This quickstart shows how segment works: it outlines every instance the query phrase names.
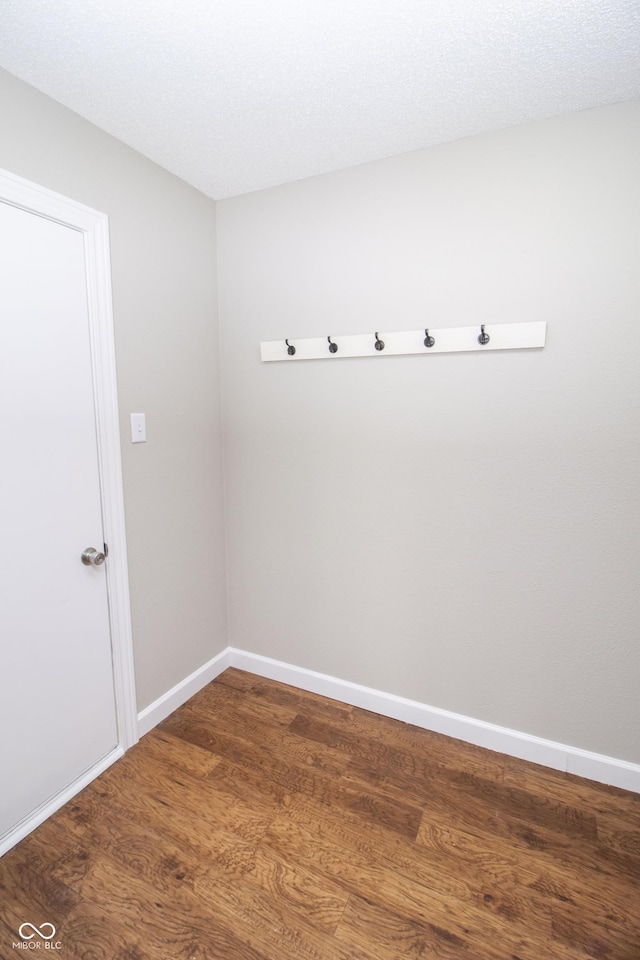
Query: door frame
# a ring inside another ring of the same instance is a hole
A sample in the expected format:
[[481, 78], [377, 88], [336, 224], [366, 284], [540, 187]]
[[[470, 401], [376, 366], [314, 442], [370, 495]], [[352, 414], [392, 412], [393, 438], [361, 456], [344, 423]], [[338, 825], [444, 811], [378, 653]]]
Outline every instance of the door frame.
[[105, 566], [112, 653], [118, 739], [118, 745], [109, 755], [37, 810], [0, 841], [0, 855], [24, 837], [117, 759], [138, 740], [137, 710], [130, 605], [115, 355], [108, 216], [0, 168], [0, 200], [27, 211], [65, 225], [82, 233], [84, 242], [87, 299], [101, 500], [105, 541], [109, 547], [109, 557]]

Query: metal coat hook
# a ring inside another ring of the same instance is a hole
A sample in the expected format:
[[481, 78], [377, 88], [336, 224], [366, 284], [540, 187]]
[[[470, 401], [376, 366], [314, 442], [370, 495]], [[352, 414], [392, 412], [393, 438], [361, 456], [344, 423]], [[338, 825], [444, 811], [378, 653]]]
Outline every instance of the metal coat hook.
[[296, 353], [296, 347], [290, 344], [288, 339], [286, 339], [285, 342], [287, 346], [287, 352], [289, 356], [294, 356]]
[[[363, 357], [371, 361], [374, 356], [400, 356], [450, 353], [507, 351], [544, 348], [547, 324], [543, 321], [501, 323], [487, 306], [488, 323], [482, 325], [478, 317], [464, 326], [395, 330], [386, 328], [384, 334], [366, 329], [358, 334], [339, 333], [335, 344], [333, 337], [322, 334], [311, 338], [297, 337], [286, 340], [282, 338], [260, 344], [262, 361], [300, 362], [307, 360]], [[424, 321], [431, 320], [431, 313], [425, 310], [423, 315]], [[370, 316], [368, 323], [386, 322]], [[325, 321], [327, 328], [335, 322], [328, 316]], [[478, 316], [485, 312], [479, 306]], [[295, 346], [295, 356], [289, 350]]]

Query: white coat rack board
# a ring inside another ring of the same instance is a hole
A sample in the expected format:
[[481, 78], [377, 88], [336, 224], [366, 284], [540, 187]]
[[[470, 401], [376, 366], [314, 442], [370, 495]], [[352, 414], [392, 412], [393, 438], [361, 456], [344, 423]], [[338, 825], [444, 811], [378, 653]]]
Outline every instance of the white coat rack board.
[[262, 361], [294, 361], [316, 359], [334, 360], [344, 358], [425, 354], [542, 348], [545, 344], [546, 332], [546, 321], [534, 322], [491, 324], [478, 324], [471, 326], [447, 328], [427, 328], [420, 330], [394, 332], [378, 331], [368, 334], [324, 336], [315, 338], [288, 338], [284, 340], [268, 341], [260, 343]]

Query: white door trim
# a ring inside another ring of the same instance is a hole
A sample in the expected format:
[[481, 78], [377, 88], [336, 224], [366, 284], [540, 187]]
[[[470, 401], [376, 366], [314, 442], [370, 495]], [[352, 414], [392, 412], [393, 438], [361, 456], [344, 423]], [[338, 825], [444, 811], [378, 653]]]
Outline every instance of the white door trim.
[[0, 170], [0, 199], [15, 206], [78, 230], [83, 234], [86, 264], [88, 313], [92, 359], [99, 470], [105, 539], [109, 546], [109, 557], [105, 567], [111, 633], [118, 732], [118, 755], [138, 741], [137, 715], [130, 607], [116, 377], [108, 222], [108, 216], [4, 170]]

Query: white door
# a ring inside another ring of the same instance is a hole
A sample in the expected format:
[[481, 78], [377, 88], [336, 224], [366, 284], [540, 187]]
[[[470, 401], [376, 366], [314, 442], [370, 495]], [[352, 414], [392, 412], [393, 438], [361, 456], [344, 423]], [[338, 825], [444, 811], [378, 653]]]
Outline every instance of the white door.
[[0, 596], [0, 839], [84, 775], [118, 745], [118, 733], [105, 566], [85, 566], [80, 558], [86, 547], [102, 551], [104, 542], [98, 460], [83, 231], [0, 201]]

